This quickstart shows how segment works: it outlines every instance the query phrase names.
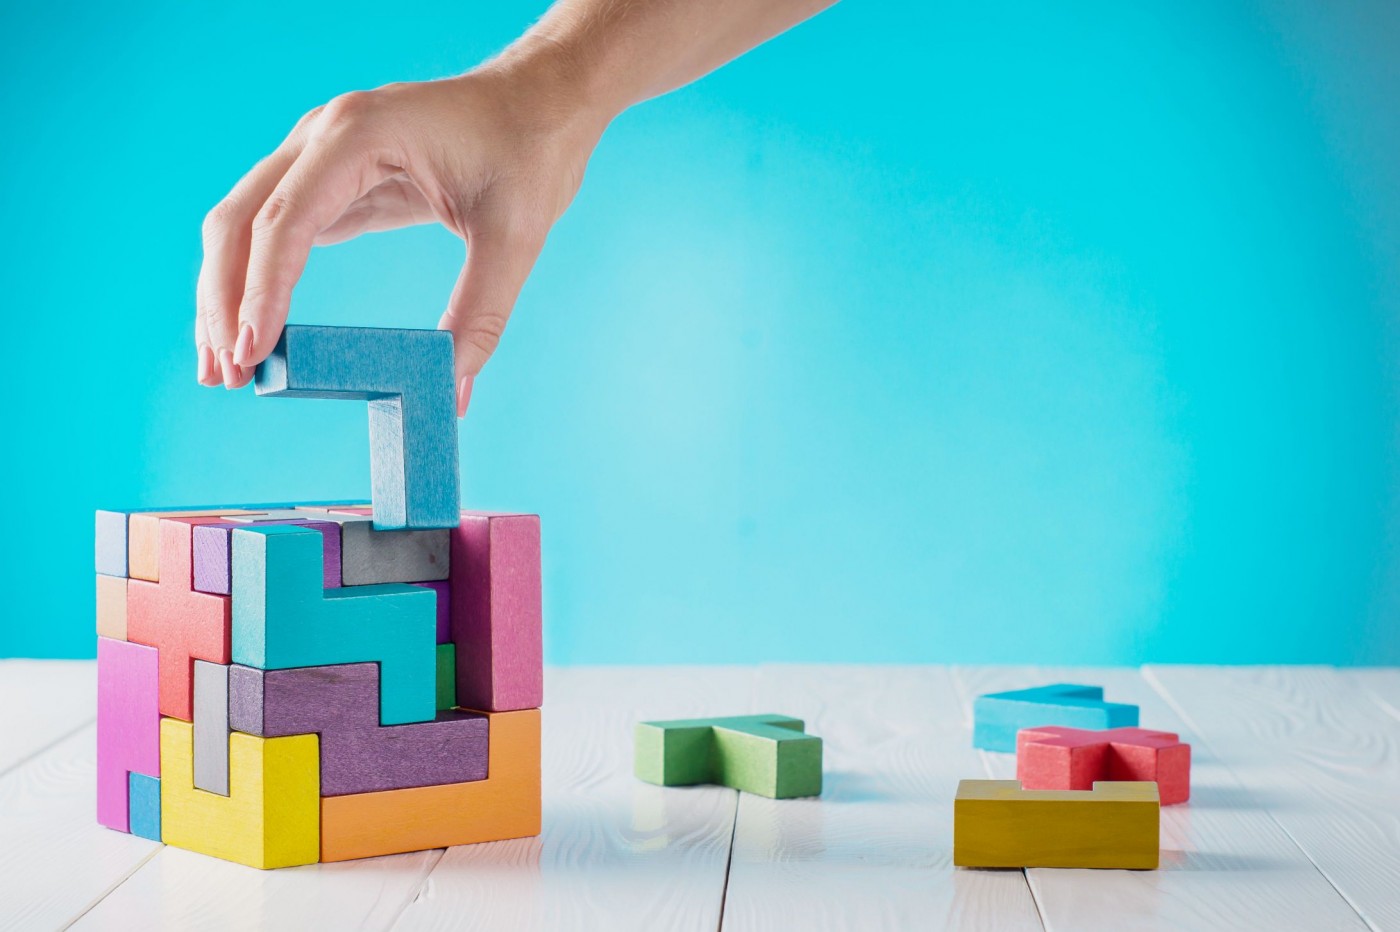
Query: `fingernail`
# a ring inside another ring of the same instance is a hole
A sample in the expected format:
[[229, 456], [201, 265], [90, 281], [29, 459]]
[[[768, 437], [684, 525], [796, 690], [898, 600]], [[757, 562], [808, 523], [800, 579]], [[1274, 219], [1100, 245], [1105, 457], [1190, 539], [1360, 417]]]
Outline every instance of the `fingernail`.
[[251, 326], [245, 322], [241, 328], [233, 353], [233, 362], [240, 366], [246, 366], [250, 357], [253, 341], [253, 332]]
[[459, 382], [457, 397], [457, 406], [459, 418], [464, 416], [468, 406], [471, 396], [474, 378], [469, 375], [463, 377]]
[[225, 388], [230, 389], [235, 388], [241, 376], [241, 369], [233, 361], [231, 352], [225, 348], [219, 351], [219, 360], [222, 373], [222, 377]]
[[208, 344], [200, 343], [197, 348], [197, 380], [200, 384], [209, 385], [213, 379], [213, 371], [215, 363], [212, 351]]

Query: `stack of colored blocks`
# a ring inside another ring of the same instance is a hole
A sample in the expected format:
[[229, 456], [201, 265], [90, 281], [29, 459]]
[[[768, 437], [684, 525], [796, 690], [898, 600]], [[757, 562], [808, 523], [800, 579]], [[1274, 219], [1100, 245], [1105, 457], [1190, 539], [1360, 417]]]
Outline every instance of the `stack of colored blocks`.
[[[97, 514], [98, 662], [98, 817], [102, 825], [260, 868], [342, 860], [538, 834], [540, 823], [540, 711], [542, 696], [540, 527], [537, 515], [458, 511], [450, 336], [426, 331], [366, 331], [292, 327], [258, 377], [259, 393], [364, 398], [371, 402], [374, 506], [284, 505]], [[394, 372], [422, 381], [429, 372], [430, 391], [394, 391]], [[430, 430], [450, 433], [451, 457], [440, 440], [416, 436]], [[365, 359], [382, 382], [364, 385]]]

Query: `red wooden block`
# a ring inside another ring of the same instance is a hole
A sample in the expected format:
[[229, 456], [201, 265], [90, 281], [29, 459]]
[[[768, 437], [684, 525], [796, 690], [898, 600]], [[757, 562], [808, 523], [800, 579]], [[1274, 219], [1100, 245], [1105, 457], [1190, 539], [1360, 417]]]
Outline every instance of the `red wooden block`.
[[1017, 778], [1026, 790], [1091, 790], [1095, 781], [1156, 781], [1161, 805], [1185, 802], [1189, 799], [1190, 769], [1190, 745], [1181, 742], [1175, 733], [1128, 727], [1105, 730], [1085, 730], [1054, 726], [1020, 729], [1017, 738]]
[[220, 522], [221, 517], [161, 518], [159, 528], [159, 583], [131, 578], [128, 585], [128, 640], [159, 649], [159, 713], [191, 722], [193, 718], [193, 663], [196, 659], [223, 664], [230, 663], [230, 597], [199, 592], [193, 590], [192, 559], [192, 534], [194, 525]]

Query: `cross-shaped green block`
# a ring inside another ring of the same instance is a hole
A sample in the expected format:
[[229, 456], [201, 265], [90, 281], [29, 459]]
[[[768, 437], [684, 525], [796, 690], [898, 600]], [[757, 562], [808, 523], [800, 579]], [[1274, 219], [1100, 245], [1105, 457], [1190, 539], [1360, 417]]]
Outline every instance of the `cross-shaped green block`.
[[644, 781], [668, 787], [712, 783], [772, 798], [787, 798], [819, 795], [822, 787], [822, 739], [803, 733], [804, 723], [799, 719], [773, 714], [761, 714], [718, 718], [637, 723], [635, 730], [634, 774]]

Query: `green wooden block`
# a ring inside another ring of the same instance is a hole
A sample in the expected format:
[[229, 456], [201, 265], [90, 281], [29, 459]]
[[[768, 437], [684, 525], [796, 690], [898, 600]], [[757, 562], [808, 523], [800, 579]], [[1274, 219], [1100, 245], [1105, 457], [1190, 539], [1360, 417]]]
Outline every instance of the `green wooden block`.
[[718, 784], [771, 798], [787, 798], [820, 795], [822, 784], [822, 739], [803, 733], [804, 723], [799, 719], [773, 714], [717, 718], [638, 723], [635, 729], [634, 773], [640, 780], [665, 786]]
[[455, 645], [451, 643], [437, 645], [436, 693], [438, 711], [456, 708], [456, 680]]

